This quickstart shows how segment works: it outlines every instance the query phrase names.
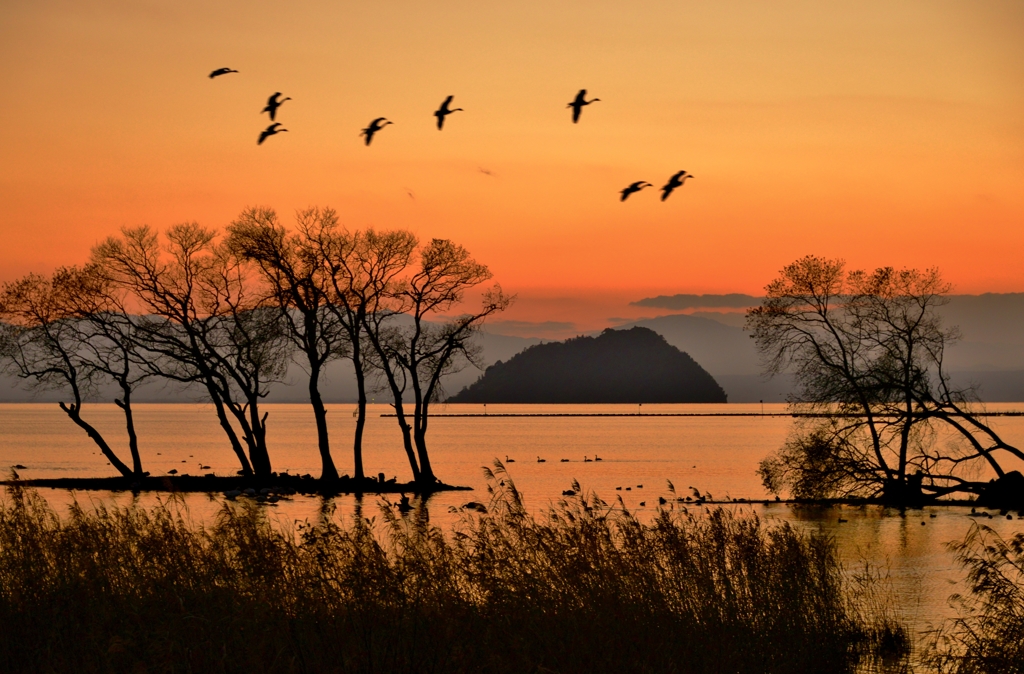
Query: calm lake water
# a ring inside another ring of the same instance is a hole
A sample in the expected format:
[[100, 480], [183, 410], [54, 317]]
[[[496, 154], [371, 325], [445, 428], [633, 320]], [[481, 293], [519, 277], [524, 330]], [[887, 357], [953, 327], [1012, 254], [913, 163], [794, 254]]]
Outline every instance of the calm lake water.
[[[761, 404], [714, 405], [487, 405], [486, 416], [438, 416], [431, 421], [429, 440], [436, 475], [448, 483], [470, 486], [477, 491], [440, 493], [430, 500], [431, 520], [446, 527], [455, 517], [448, 510], [472, 500], [487, 502], [486, 483], [482, 468], [501, 459], [531, 508], [539, 511], [557, 502], [573, 480], [611, 503], [620, 495], [626, 507], [644, 514], [655, 512], [659, 495], [669, 499], [668, 480], [683, 497], [695, 488], [716, 498], [768, 499], [755, 472], [759, 461], [779, 446], [794, 426], [789, 416], [760, 416]], [[920, 633], [954, 614], [948, 600], [963, 576], [945, 544], [961, 539], [975, 520], [967, 507], [946, 507], [900, 512], [873, 507], [805, 508], [779, 505], [734, 505], [727, 507], [835, 536], [842, 557], [851, 571], [868, 563], [890, 575], [898, 610]], [[24, 465], [23, 478], [114, 475], [113, 471], [85, 435], [53, 404], [0, 404], [0, 466]], [[136, 416], [144, 467], [156, 476], [174, 468], [183, 473], [233, 474], [239, 468], [210, 407], [202, 404], [138, 405]], [[269, 405], [268, 443], [275, 471], [319, 474], [314, 421], [308, 405]], [[400, 433], [387, 405], [372, 405], [363, 446], [367, 473], [407, 480], [411, 477], [402, 448]], [[354, 404], [329, 405], [332, 448], [340, 473], [350, 472]], [[121, 413], [114, 405], [86, 405], [85, 415], [127, 459]], [[324, 504], [319, 498], [297, 497], [274, 507], [274, 516], [284, 523], [316, 518]], [[43, 490], [58, 507], [77, 497], [79, 502], [128, 503], [132, 495], [95, 492], [69, 493]], [[1024, 445], [1024, 417], [1002, 417], [989, 420], [1010, 444]], [[192, 494], [185, 499], [194, 518], [202, 522], [221, 506], [221, 497]], [[1005, 536], [1024, 530], [1024, 519], [983, 521]], [[338, 497], [327, 504], [341, 518], [351, 517], [355, 497]], [[484, 414], [483, 405], [437, 406], [437, 414]], [[672, 413], [747, 413], [755, 416], [646, 416]], [[496, 416], [502, 414], [614, 414], [626, 416]], [[1024, 404], [989, 406], [992, 411], [1024, 411]], [[784, 413], [783, 405], [764, 405], [765, 413]]]

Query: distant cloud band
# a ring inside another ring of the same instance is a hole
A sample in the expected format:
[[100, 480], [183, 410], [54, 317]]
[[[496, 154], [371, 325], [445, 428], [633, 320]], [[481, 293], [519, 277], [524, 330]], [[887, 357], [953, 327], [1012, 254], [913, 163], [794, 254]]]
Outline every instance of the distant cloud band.
[[646, 298], [630, 303], [631, 306], [636, 306], [678, 310], [694, 308], [745, 308], [760, 305], [761, 298], [739, 293], [730, 294], [706, 294], [702, 295], [688, 294], [679, 294], [671, 296], [659, 296], [651, 298]]

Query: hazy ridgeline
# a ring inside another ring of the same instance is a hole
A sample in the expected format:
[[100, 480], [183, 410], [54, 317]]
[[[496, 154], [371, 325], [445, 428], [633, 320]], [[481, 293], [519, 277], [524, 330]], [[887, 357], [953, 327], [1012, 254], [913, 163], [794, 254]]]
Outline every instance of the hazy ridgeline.
[[634, 327], [626, 330], [605, 329], [598, 337], [581, 336], [561, 342], [550, 342], [529, 347], [504, 363], [500, 361], [489, 367], [478, 381], [450, 398], [449, 402], [468, 403], [726, 403], [726, 394], [710, 374], [688, 355], [668, 343], [665, 338], [648, 328]]
[[499, 475], [488, 515], [468, 517], [450, 533], [430, 526], [421, 507], [399, 519], [389, 508], [341, 527], [328, 518], [293, 528], [274, 526], [254, 504], [225, 504], [214, 526], [198, 526], [174, 499], [156, 508], [75, 508], [63, 519], [32, 491], [14, 488], [0, 508], [0, 666], [4, 671], [207, 672], [850, 672], [885, 655], [905, 658], [906, 631], [845, 580], [831, 541], [719, 510], [700, 516], [663, 512], [648, 524], [593, 497], [576, 497], [541, 517], [528, 516], [508, 476]]

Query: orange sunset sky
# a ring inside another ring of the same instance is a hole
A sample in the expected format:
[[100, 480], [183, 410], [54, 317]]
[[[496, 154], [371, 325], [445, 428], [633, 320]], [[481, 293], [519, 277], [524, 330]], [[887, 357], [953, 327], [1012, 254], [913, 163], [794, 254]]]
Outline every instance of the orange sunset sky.
[[[0, 26], [4, 101], [0, 131], [0, 281], [85, 260], [92, 244], [126, 224], [163, 226], [187, 220], [222, 228], [246, 205], [272, 205], [288, 223], [297, 208], [332, 205], [349, 227], [407, 227], [424, 237], [449, 237], [467, 246], [520, 301], [505, 318], [520, 321], [569, 321], [581, 329], [603, 326], [609, 317], [652, 315], [626, 303], [652, 294], [756, 292], [785, 264], [807, 253], [846, 258], [852, 266], [939, 266], [960, 293], [1024, 291], [1024, 3], [1017, 1], [696, 2], [635, 0], [628, 2], [349, 2], [344, 0], [283, 2], [8, 0]], [[660, 184], [680, 168], [697, 176], [664, 203], [649, 189], [620, 204], [617, 192], [635, 179]], [[278, 114], [288, 131], [257, 147], [256, 136], [270, 121], [258, 112], [274, 90], [291, 97]], [[573, 125], [566, 104], [581, 86], [600, 99]], [[438, 133], [431, 113], [448, 93], [462, 107]], [[394, 121], [366, 148], [358, 131], [377, 115]], [[241, 72], [211, 80], [207, 73], [224, 65]]]

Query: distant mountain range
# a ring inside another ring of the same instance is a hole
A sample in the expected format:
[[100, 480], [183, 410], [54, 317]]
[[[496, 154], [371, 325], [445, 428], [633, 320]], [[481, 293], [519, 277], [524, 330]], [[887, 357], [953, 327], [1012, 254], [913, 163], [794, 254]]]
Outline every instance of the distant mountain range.
[[[683, 310], [693, 308], [702, 309], [689, 314], [676, 314], [627, 323], [621, 327], [637, 325], [651, 328], [664, 336], [668, 342], [687, 352], [716, 378], [729, 395], [730, 402], [782, 401], [791, 389], [791, 379], [784, 376], [768, 380], [762, 377], [758, 357], [748, 333], [742, 330], [744, 315], [741, 311], [708, 311], [707, 307], [726, 309], [758, 305], [759, 298], [748, 295], [681, 295], [641, 299], [635, 305]], [[946, 363], [956, 385], [975, 385], [981, 399], [988, 402], [1024, 402], [1024, 293], [988, 293], [980, 295], [952, 295], [948, 304], [940, 309], [946, 326], [959, 326], [962, 337], [946, 354]]]
[[625, 330], [607, 329], [595, 337], [584, 336], [528, 347], [505, 362], [499, 361], [485, 370], [481, 378], [451, 398], [449, 402], [464, 403], [726, 403], [726, 394], [711, 375], [686, 354], [668, 343], [663, 336], [648, 328], [633, 327]]
[[[959, 326], [963, 338], [947, 352], [947, 363], [957, 385], [977, 384], [980, 397], [987, 402], [1024, 402], [1024, 293], [1005, 294], [955, 295], [942, 310], [946, 324]], [[784, 376], [768, 380], [762, 378], [758, 357], [748, 333], [742, 330], [744, 316], [739, 307], [723, 307], [716, 298], [750, 298], [742, 301], [757, 303], [757, 298], [747, 295], [683, 296], [677, 298], [710, 297], [704, 305], [683, 307], [700, 309], [689, 314], [674, 314], [625, 323], [617, 328], [646, 327], [662, 335], [669, 344], [688, 354], [720, 384], [731, 402], [782, 402], [791, 389], [791, 380]], [[505, 335], [483, 332], [479, 338], [484, 366], [508, 359], [530, 346], [547, 341], [537, 338]], [[329, 402], [351, 402], [355, 400], [355, 385], [351, 365], [345, 360], [329, 365], [323, 386], [323, 396]], [[154, 382], [138, 393], [136, 400], [143, 402], [162, 402], [203, 400], [202, 392]], [[0, 378], [0, 403], [39, 400], [55, 401], [65, 397], [51, 392], [34, 393], [25, 389], [23, 382], [10, 378]], [[299, 366], [293, 366], [285, 384], [274, 386], [268, 399], [272, 402], [304, 402], [308, 400]], [[473, 383], [483, 372], [470, 366], [444, 379], [445, 392], [452, 394]], [[528, 333], [528, 323], [518, 322], [516, 334]], [[657, 306], [645, 302], [662, 302], [664, 298], [647, 298], [642, 306]], [[111, 401], [112, 394], [99, 392], [97, 399]], [[733, 311], [713, 311], [706, 307], [729, 309]], [[377, 395], [377, 401], [386, 400], [387, 395]]]
[[680, 310], [706, 308], [746, 308], [756, 306], [760, 303], [760, 298], [745, 294], [732, 293], [730, 294], [679, 294], [671, 296], [660, 296], [638, 300], [630, 303], [630, 305], [674, 310]]

